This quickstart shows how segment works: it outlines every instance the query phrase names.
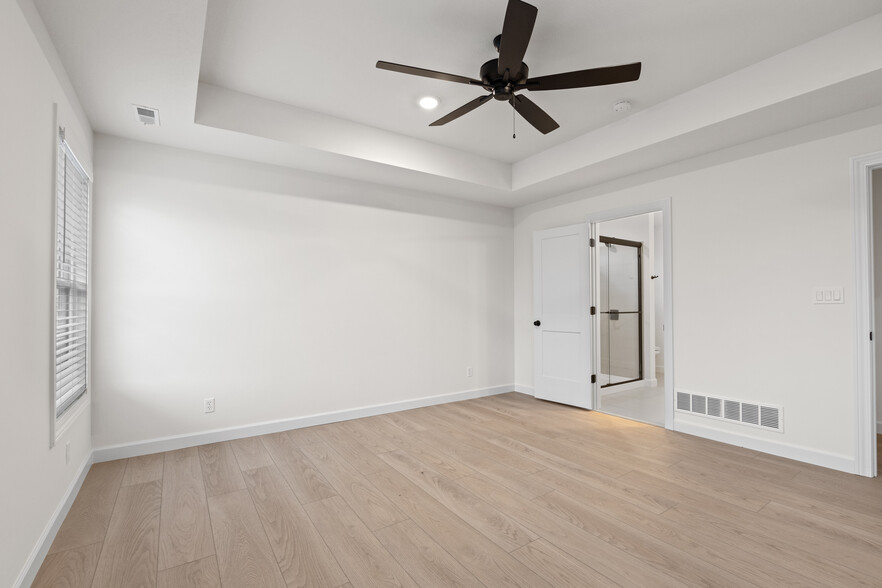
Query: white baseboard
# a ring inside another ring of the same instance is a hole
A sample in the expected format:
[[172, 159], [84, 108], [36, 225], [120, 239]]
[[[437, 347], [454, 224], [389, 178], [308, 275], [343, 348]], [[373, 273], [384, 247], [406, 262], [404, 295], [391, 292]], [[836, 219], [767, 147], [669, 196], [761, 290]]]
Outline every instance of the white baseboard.
[[741, 435], [718, 429], [684, 422], [678, 422], [675, 417], [674, 427], [675, 431], [692, 435], [773, 455], [849, 473], [855, 473], [857, 464], [853, 458], [843, 455], [826, 452], [780, 442]]
[[90, 452], [83, 461], [77, 474], [70, 484], [62, 500], [56, 508], [13, 586], [15, 588], [27, 588], [32, 584], [62, 523], [67, 515], [77, 495], [93, 462], [93, 454]]
[[532, 396], [536, 397], [535, 396], [534, 388], [526, 385], [514, 384], [514, 391]]
[[93, 459], [95, 463], [174, 450], [206, 444], [254, 436], [378, 415], [506, 393], [516, 390], [516, 385], [506, 385], [458, 392], [319, 414], [202, 432], [148, 440], [93, 449]]

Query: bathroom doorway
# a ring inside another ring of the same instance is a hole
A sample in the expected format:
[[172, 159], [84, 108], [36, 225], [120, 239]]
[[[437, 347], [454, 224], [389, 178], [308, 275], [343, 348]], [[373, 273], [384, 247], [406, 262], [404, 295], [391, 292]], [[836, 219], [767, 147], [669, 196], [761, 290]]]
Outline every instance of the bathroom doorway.
[[597, 362], [596, 407], [602, 412], [660, 426], [666, 425], [665, 360], [665, 325], [664, 224], [662, 211], [656, 211], [597, 222], [593, 226], [595, 238], [594, 265], [595, 334]]

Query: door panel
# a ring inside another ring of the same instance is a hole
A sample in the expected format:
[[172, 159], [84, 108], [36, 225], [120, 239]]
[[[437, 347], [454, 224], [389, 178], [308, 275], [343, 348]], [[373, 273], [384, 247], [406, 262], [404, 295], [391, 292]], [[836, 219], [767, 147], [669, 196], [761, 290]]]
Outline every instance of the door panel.
[[590, 384], [591, 355], [589, 327], [588, 250], [587, 224], [582, 224], [534, 232], [534, 320], [540, 323], [534, 326], [534, 365], [535, 397], [585, 408], [594, 408]]

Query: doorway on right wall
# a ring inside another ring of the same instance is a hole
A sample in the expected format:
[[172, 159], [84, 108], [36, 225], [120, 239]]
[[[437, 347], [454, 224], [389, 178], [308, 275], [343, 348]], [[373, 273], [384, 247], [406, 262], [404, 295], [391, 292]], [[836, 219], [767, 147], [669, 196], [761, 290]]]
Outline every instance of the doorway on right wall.
[[660, 211], [601, 222], [597, 224], [596, 276], [599, 326], [598, 411], [660, 426], [665, 426], [664, 327], [664, 251], [663, 216]]

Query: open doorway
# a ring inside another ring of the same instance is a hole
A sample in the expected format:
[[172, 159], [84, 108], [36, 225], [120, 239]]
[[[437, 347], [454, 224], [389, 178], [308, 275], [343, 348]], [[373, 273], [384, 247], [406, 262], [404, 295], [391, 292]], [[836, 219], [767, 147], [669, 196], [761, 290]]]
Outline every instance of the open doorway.
[[599, 351], [597, 409], [603, 412], [659, 426], [665, 426], [664, 337], [664, 244], [663, 212], [655, 211], [596, 223], [595, 264], [597, 343]]

